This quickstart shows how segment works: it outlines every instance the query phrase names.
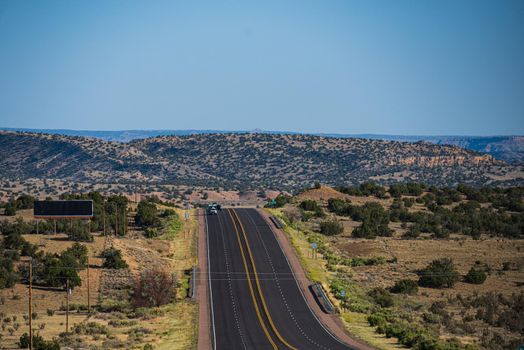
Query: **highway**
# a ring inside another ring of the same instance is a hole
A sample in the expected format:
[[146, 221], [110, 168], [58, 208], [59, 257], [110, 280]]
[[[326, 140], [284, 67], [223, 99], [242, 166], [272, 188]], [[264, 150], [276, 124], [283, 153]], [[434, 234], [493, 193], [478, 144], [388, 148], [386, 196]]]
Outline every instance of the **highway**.
[[215, 349], [221, 350], [238, 349], [321, 349], [326, 350], [353, 349], [338, 340], [325, 329], [308, 306], [282, 249], [274, 234], [262, 216], [254, 209], [222, 209], [218, 215], [206, 215], [206, 227], [208, 243], [208, 260], [212, 331], [212, 340]]

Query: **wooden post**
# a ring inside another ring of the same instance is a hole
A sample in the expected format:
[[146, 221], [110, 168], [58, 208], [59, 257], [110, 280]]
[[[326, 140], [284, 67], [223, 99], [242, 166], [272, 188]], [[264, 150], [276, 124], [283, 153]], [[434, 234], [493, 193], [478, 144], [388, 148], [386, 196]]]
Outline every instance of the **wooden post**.
[[106, 235], [106, 222], [105, 213], [106, 215], [105, 210], [106, 212], [105, 205], [105, 201], [104, 199], [103, 206], [103, 214], [102, 212], [103, 218], [103, 233], [105, 237]]
[[54, 220], [54, 233], [56, 236], [57, 232], [57, 222], [55, 218]]
[[118, 235], [118, 207], [116, 203], [115, 204], [115, 208], [114, 212], [115, 216], [115, 235]]
[[68, 334], [69, 330], [69, 326], [68, 328], [69, 322], [69, 281], [67, 278], [66, 283], [66, 334]]
[[29, 349], [32, 350], [33, 348], [33, 340], [32, 319], [32, 278], [32, 258], [30, 258], [29, 263], [29, 295], [28, 302], [29, 322], [29, 339], [30, 337], [29, 345]]
[[36, 223], [37, 232], [35, 233], [39, 234], [39, 221], [37, 218]]
[[90, 298], [90, 271], [89, 256], [87, 259], [87, 300], [88, 314], [90, 314], [91, 307]]
[[124, 221], [124, 234], [127, 235], [128, 231], [128, 221], [127, 212], [125, 208], [123, 209]]

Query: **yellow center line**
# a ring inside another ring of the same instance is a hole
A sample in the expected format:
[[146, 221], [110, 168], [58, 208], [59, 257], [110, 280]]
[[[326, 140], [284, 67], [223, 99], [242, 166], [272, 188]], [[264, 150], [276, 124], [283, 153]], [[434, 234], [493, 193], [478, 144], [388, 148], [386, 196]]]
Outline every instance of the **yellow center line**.
[[266, 336], [272, 345], [274, 350], [278, 350], [278, 348], [274, 341], [270, 335], [262, 318], [254, 292], [246, 259], [244, 251], [242, 245], [239, 232], [236, 226], [232, 215], [229, 209], [227, 211], [232, 220], [233, 224], [236, 234], [243, 262], [247, 277], [247, 279], [250, 291], [256, 312], [260, 323]]
[[281, 335], [274, 324], [274, 323], [268, 309], [261, 289], [257, 271], [252, 252], [251, 251], [248, 239], [243, 226], [234, 208], [232, 211], [236, 218], [240, 226], [241, 231], [245, 240], [248, 252], [252, 265], [255, 279], [258, 291], [262, 304], [264, 310], [266, 314], [272, 329], [277, 336], [280, 341], [284, 344], [290, 349], [297, 350], [297, 349], [288, 343]]

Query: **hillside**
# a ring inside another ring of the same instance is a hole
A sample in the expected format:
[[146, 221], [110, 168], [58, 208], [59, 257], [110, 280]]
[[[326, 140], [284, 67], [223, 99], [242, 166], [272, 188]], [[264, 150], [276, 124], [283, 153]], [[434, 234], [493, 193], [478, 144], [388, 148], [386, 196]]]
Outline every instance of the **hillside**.
[[[515, 164], [524, 164], [524, 136], [452, 136], [396, 135], [370, 134], [311, 134], [317, 136], [340, 138], [361, 138], [379, 140], [409, 142], [415, 142], [424, 141], [440, 145], [453, 145], [470, 150], [491, 155], [495, 158]], [[233, 133], [242, 134], [250, 131], [189, 130], [116, 130], [112, 131], [51, 129], [0, 128], [0, 130], [16, 132], [35, 132], [59, 135], [89, 137], [98, 138], [107, 141], [129, 142], [134, 140], [162, 136], [181, 136], [197, 134], [218, 134]], [[259, 131], [263, 133], [277, 135], [301, 135], [301, 133], [282, 131]]]
[[283, 189], [299, 188], [317, 181], [328, 184], [356, 184], [370, 179], [382, 183], [401, 181], [418, 181], [438, 185], [452, 185], [457, 183], [510, 185], [523, 183], [524, 172], [520, 166], [511, 165], [487, 155], [465, 150], [456, 146], [435, 145], [423, 142], [412, 143], [392, 141], [311, 136], [249, 133], [243, 134], [200, 134], [180, 136], [160, 136], [123, 143], [92, 138], [30, 133], [0, 132], [0, 176], [19, 179], [40, 177], [80, 181], [127, 182], [166, 182], [174, 184], [196, 185], [231, 188], [260, 187]]

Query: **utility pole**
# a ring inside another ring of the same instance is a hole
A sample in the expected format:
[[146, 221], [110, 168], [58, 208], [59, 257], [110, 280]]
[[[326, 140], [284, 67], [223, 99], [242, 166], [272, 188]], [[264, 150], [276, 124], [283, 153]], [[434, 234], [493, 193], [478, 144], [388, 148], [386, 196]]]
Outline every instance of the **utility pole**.
[[89, 256], [87, 259], [87, 294], [88, 312], [88, 316], [90, 313], [91, 308], [90, 299], [90, 271]]
[[105, 215], [106, 217], [105, 212], [106, 212], [105, 205], [105, 201], [104, 199], [103, 206], [103, 214], [102, 212], [103, 218], [103, 231], [105, 237], [106, 235], [106, 220]]
[[122, 234], [127, 235], [127, 215], [126, 210], [127, 209], [123, 208], [123, 217], [124, 233]]
[[29, 262], [29, 294], [28, 303], [29, 323], [29, 339], [30, 337], [29, 345], [29, 349], [32, 350], [33, 348], [33, 342], [32, 321], [32, 276], [32, 257], [30, 257]]
[[118, 235], [118, 207], [116, 203], [115, 204], [115, 211], [114, 209], [115, 217], [115, 235]]
[[66, 334], [68, 334], [69, 330], [69, 326], [68, 328], [69, 322], [69, 281], [67, 278], [66, 283]]

